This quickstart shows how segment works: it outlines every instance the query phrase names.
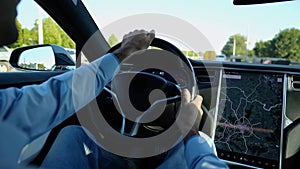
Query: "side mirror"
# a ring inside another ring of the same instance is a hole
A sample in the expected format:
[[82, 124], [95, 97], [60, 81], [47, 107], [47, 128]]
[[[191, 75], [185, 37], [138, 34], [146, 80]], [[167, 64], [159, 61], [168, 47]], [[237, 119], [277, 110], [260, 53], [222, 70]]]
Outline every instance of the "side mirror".
[[75, 68], [75, 63], [68, 52], [63, 48], [59, 46], [47, 44], [45, 45], [39, 45], [23, 47], [15, 49], [12, 53], [9, 61], [12, 66], [16, 68], [28, 70], [48, 71], [59, 70], [71, 70]]

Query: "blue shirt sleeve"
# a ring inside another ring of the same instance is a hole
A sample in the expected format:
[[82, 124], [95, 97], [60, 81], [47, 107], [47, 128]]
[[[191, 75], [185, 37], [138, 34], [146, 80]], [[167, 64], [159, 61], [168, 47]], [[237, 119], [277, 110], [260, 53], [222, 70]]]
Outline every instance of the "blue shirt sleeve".
[[87, 104], [99, 94], [107, 83], [112, 80], [113, 76], [119, 70], [119, 60], [112, 54], [106, 54], [106, 55], [87, 65], [82, 66], [75, 70], [51, 78], [45, 82], [39, 85], [32, 85], [26, 86], [20, 89], [18, 88], [9, 88], [0, 90], [0, 119], [1, 123], [6, 123], [17, 128], [28, 137], [29, 142], [30, 141], [59, 124], [73, 114], [78, 110]]
[[189, 169], [209, 169], [213, 168], [224, 169], [228, 169], [228, 166], [222, 161], [218, 158], [213, 150], [213, 148], [209, 145], [208, 140], [205, 139], [201, 136], [194, 136], [188, 140], [186, 144], [185, 155], [186, 161]]

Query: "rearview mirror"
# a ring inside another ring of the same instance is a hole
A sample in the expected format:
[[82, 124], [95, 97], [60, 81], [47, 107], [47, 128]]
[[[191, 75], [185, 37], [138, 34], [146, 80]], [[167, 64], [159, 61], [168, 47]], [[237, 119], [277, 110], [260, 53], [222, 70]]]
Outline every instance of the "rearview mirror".
[[59, 46], [55, 45], [45, 44], [47, 45], [39, 45], [23, 47], [15, 49], [12, 53], [9, 61], [12, 66], [16, 68], [30, 70], [46, 71], [61, 70], [70, 70], [75, 69], [75, 63], [69, 53], [63, 48]]
[[279, 2], [290, 1], [294, 1], [292, 0], [234, 0], [233, 3], [235, 5], [252, 5], [257, 4], [272, 3]]

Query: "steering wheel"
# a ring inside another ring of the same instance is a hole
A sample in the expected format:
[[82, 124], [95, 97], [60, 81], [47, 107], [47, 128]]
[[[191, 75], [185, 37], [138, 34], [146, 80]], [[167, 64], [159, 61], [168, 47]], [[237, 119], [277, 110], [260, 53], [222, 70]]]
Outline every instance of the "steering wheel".
[[[149, 49], [136, 53], [129, 57], [121, 64], [119, 73], [114, 78], [104, 89], [104, 92], [97, 98], [100, 109], [106, 109], [102, 113], [109, 124], [116, 130], [122, 134], [133, 137], [148, 137], [156, 135], [164, 131], [172, 125], [175, 120], [181, 101], [181, 93], [183, 88], [187, 88], [191, 93], [192, 99], [198, 92], [194, 71], [188, 58], [174, 45], [162, 39], [156, 38], [152, 42], [150, 46], [156, 49]], [[120, 47], [121, 42], [110, 49], [107, 53], [111, 53]]]

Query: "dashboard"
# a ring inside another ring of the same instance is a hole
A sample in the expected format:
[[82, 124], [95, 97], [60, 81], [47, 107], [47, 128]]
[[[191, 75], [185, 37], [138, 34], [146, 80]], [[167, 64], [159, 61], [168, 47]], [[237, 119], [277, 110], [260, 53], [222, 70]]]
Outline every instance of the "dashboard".
[[[297, 102], [300, 98], [300, 68], [283, 65], [270, 65], [224, 62], [202, 61], [191, 60], [197, 82], [199, 94], [204, 98], [202, 107], [208, 116], [202, 122], [201, 126], [203, 132], [207, 134], [214, 140], [219, 158], [223, 160], [232, 168], [282, 168], [285, 155], [286, 147], [284, 138], [284, 129], [300, 117], [300, 106]], [[148, 69], [148, 73], [155, 74], [175, 83], [180, 81], [180, 87], [184, 88], [189, 85], [185, 71], [173, 69], [169, 70], [172, 76], [166, 72], [156, 69]]]
[[[286, 153], [288, 149], [292, 150], [295, 146], [286, 147], [286, 140], [284, 139], [285, 129], [292, 125], [294, 121], [299, 121], [300, 115], [300, 67], [295, 67], [280, 65], [272, 65], [250, 64], [226, 62], [215, 62], [190, 60], [196, 77], [199, 94], [203, 96], [203, 107], [207, 113], [207, 117], [203, 123], [202, 131], [212, 137], [216, 145], [218, 156], [228, 164], [230, 168], [283, 168], [283, 159], [287, 158]], [[20, 87], [31, 84], [39, 84], [53, 76], [63, 73], [63, 71], [56, 71], [52, 72], [18, 72], [4, 73], [0, 78], [0, 88], [15, 87]], [[159, 75], [171, 81], [182, 82], [182, 88], [189, 86], [186, 73], [172, 67], [170, 71], [172, 78], [167, 74], [159, 70], [146, 70], [150, 73]], [[65, 124], [61, 124], [48, 138], [55, 138], [54, 134], [58, 134], [60, 127]], [[125, 65], [125, 69], [130, 69], [133, 65]], [[50, 149], [51, 145], [47, 143], [45, 147]], [[296, 141], [299, 137], [294, 138]]]
[[214, 140], [219, 158], [227, 162], [230, 168], [281, 168], [282, 164], [282, 160], [284, 153], [283, 129], [299, 117], [299, 106], [294, 103], [299, 97], [298, 78], [300, 77], [297, 68], [292, 68], [287, 66], [275, 65], [266, 65], [246, 64], [226, 62], [192, 61], [198, 85], [199, 93], [204, 99], [203, 104], [208, 115], [206, 119], [202, 130], [210, 136]]
[[[190, 60], [194, 71], [197, 82], [199, 94], [203, 96], [203, 108], [207, 115], [201, 130], [207, 134], [214, 140], [217, 150], [218, 156], [228, 164], [230, 168], [282, 168], [286, 154], [287, 149], [293, 149], [293, 146], [288, 147], [284, 138], [285, 130], [295, 121], [300, 118], [300, 67], [295, 67], [280, 65], [269, 65], [223, 62], [200, 61]], [[30, 84], [39, 84], [51, 77], [64, 72], [57, 71], [55, 72], [37, 72], [5, 73], [0, 78], [0, 88], [15, 87], [21, 87]], [[179, 82], [182, 89], [190, 85], [188, 81], [188, 73], [181, 70], [177, 67], [170, 67], [170, 75], [158, 69], [149, 69], [147, 72], [161, 76], [173, 82]], [[131, 70], [133, 65], [123, 65], [125, 70]], [[53, 132], [59, 133], [59, 128]], [[121, 126], [114, 126], [117, 130]], [[50, 148], [47, 143], [45, 147]], [[300, 137], [295, 137], [294, 141]], [[122, 124], [118, 120], [118, 124]]]

